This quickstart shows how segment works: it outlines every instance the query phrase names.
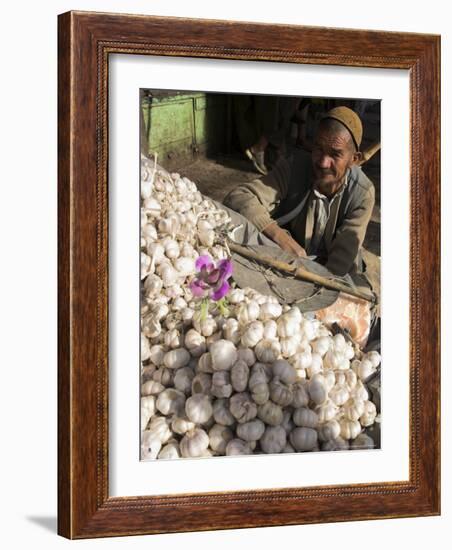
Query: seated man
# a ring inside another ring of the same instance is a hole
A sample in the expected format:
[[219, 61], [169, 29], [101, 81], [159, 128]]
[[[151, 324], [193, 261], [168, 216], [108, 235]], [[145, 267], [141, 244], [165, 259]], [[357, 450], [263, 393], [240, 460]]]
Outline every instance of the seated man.
[[362, 156], [359, 150], [362, 137], [362, 124], [357, 114], [347, 107], [335, 107], [321, 119], [314, 141], [312, 153], [299, 150], [292, 159], [281, 159], [269, 174], [252, 182], [240, 184], [225, 197], [224, 204], [247, 218], [254, 226], [282, 248], [299, 256], [313, 255], [333, 273], [340, 276], [362, 271], [360, 251], [375, 202], [375, 191], [373, 185], [358, 165]]

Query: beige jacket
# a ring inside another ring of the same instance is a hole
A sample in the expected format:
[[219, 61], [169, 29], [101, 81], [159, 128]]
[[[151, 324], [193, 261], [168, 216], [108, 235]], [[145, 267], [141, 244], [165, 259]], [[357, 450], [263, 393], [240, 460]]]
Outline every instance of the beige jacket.
[[[271, 223], [301, 204], [303, 205], [299, 213], [287, 225], [293, 236], [308, 251], [315, 223], [314, 200], [312, 189], [312, 167], [310, 155], [301, 150], [289, 160], [284, 159], [278, 162], [268, 175], [247, 183], [240, 183], [224, 198], [224, 204], [243, 215], [261, 231]], [[326, 267], [335, 274], [340, 275], [360, 270], [360, 251], [375, 202], [375, 191], [372, 183], [358, 166], [354, 166], [348, 171], [346, 184], [337, 200], [332, 202], [328, 220], [323, 237], [327, 255]]]

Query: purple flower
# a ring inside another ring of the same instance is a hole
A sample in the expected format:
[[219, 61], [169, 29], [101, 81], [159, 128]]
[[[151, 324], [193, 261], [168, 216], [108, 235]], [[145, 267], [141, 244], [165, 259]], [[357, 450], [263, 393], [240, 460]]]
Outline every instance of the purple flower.
[[194, 296], [199, 297], [209, 297], [216, 302], [220, 300], [230, 291], [230, 286], [227, 280], [231, 277], [233, 269], [232, 262], [227, 259], [222, 259], [215, 264], [211, 257], [207, 255], [201, 255], [196, 259], [195, 266], [198, 272], [194, 279], [189, 286]]

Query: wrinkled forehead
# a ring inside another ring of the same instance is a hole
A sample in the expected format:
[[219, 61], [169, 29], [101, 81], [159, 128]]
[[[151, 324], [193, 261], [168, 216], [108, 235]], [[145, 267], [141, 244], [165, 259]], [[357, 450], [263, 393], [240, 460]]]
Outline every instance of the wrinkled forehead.
[[338, 149], [349, 148], [353, 142], [352, 137], [348, 130], [337, 122], [337, 126], [327, 124], [322, 121], [319, 125], [315, 137], [315, 143], [327, 147]]

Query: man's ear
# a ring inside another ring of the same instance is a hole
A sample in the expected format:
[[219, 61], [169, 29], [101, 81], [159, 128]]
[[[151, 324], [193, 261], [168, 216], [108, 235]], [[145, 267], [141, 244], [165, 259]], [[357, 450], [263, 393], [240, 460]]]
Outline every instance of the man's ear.
[[363, 159], [363, 153], [360, 151], [355, 151], [352, 158], [352, 164], [355, 165], [359, 165], [362, 163]]

